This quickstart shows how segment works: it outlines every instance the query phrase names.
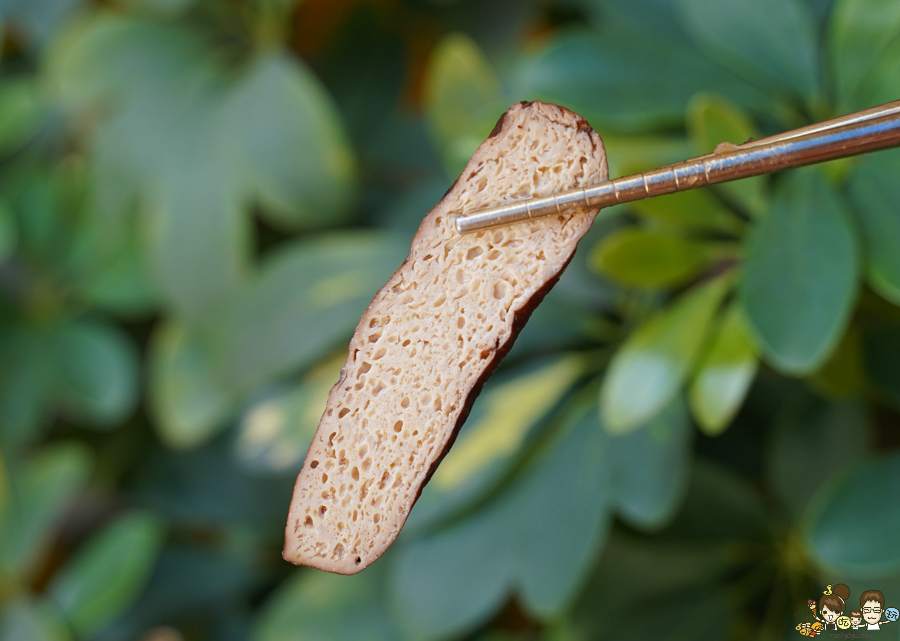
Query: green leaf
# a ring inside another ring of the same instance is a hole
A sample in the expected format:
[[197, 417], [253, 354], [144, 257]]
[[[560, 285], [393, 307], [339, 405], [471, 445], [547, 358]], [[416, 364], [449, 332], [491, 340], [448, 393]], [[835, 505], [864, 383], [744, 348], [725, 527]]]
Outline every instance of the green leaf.
[[38, 129], [45, 119], [47, 110], [39, 94], [37, 83], [30, 79], [15, 79], [0, 84], [0, 155], [6, 155], [17, 150], [37, 133]]
[[612, 439], [610, 460], [613, 466], [613, 504], [622, 518], [633, 526], [644, 529], [657, 529], [671, 519], [685, 494], [689, 477], [691, 452], [692, 429], [684, 403], [677, 399], [646, 427]]
[[168, 445], [175, 448], [187, 448], [196, 446], [210, 439], [223, 427], [235, 404], [234, 396], [216, 379], [208, 347], [201, 337], [181, 325], [167, 324], [157, 329], [150, 343], [150, 366], [149, 381], [151, 408], [156, 418], [154, 424], [161, 439]]
[[374, 232], [334, 233], [299, 241], [268, 257], [256, 278], [239, 292], [224, 317], [219, 320], [219, 370], [226, 383], [238, 389], [252, 389], [276, 376], [307, 366], [325, 354], [350, 334], [368, 303], [402, 262], [407, 249], [396, 237]]
[[133, 513], [119, 518], [89, 540], [53, 580], [48, 592], [79, 637], [89, 637], [113, 621], [128, 607], [132, 605], [143, 590], [152, 571], [163, 542], [164, 532], [162, 524], [156, 517], [143, 513]]
[[22, 598], [18, 598], [4, 604], [3, 614], [0, 618], [0, 641], [70, 641], [72, 637], [60, 615], [52, 605], [41, 600]]
[[235, 447], [236, 455], [250, 467], [257, 470], [276, 472], [294, 472], [301, 467], [325, 407], [328, 394], [338, 378], [346, 357], [343, 352], [311, 369], [295, 387], [286, 387], [269, 394], [252, 405], [240, 420]]
[[[733, 213], [729, 211], [707, 190], [690, 190], [633, 202], [627, 205], [641, 217], [667, 225], [694, 230], [715, 231], [733, 234], [742, 232], [743, 222]], [[637, 169], [646, 169], [648, 165]]]
[[83, 420], [99, 428], [110, 429], [119, 423], [133, 411], [137, 402], [139, 389], [138, 370], [138, 354], [128, 338], [113, 326], [92, 321], [79, 321], [62, 326], [57, 336], [57, 353], [60, 369], [60, 399], [65, 409], [77, 420]]
[[833, 8], [828, 37], [828, 48], [841, 112], [848, 111], [857, 104], [853, 99], [860, 84], [870, 72], [890, 41], [900, 33], [900, 5], [892, 0], [838, 0]]
[[762, 86], [770, 83], [780, 87], [783, 92], [798, 92], [808, 99], [816, 97], [819, 92], [816, 26], [814, 18], [803, 0], [735, 0], [727, 3], [716, 0], [678, 0], [685, 27], [703, 48], [717, 60]]
[[469, 631], [493, 612], [509, 591], [516, 589], [529, 609], [540, 617], [555, 616], [573, 599], [608, 527], [609, 466], [607, 456], [607, 436], [597, 425], [591, 404], [582, 404], [567, 416], [563, 426], [512, 487], [469, 519], [433, 535], [417, 540], [403, 548], [393, 568], [391, 585], [393, 599], [407, 631], [416, 638], [441, 638]]
[[843, 334], [854, 305], [857, 289], [857, 251], [854, 233], [839, 196], [815, 169], [805, 169], [788, 175], [777, 191], [770, 211], [759, 224], [749, 243], [740, 294], [746, 315], [767, 359], [780, 370], [794, 375], [812, 373], [825, 361]]
[[750, 337], [746, 322], [738, 305], [732, 304], [724, 313], [711, 333], [710, 344], [705, 354], [700, 360], [689, 394], [691, 409], [701, 429], [709, 436], [721, 434], [729, 424], [741, 406], [755, 375], [758, 365], [755, 347]]
[[636, 329], [613, 357], [601, 389], [600, 409], [605, 427], [612, 433], [626, 433], [646, 424], [669, 404], [678, 392], [687, 377], [704, 341], [707, 327], [728, 287], [729, 279], [721, 277], [695, 288], [666, 309], [655, 314]]
[[402, 638], [385, 606], [381, 566], [376, 566], [358, 575], [343, 576], [321, 572], [300, 572], [284, 582], [262, 607], [251, 638], [255, 641], [343, 641], [349, 639], [369, 641], [395, 641]]
[[150, 264], [155, 283], [178, 316], [196, 326], [209, 321], [237, 291], [245, 277], [249, 260], [250, 229], [244, 213], [239, 206], [236, 179], [232, 169], [217, 161], [228, 153], [213, 141], [213, 130], [197, 123], [197, 127], [207, 129], [205, 133], [196, 132], [195, 147], [174, 154], [165, 177], [154, 192], [147, 229]]
[[[687, 128], [692, 140], [696, 153], [700, 155], [712, 152], [723, 142], [739, 145], [754, 139], [760, 138], [760, 133], [750, 118], [736, 105], [720, 97], [710, 94], [701, 94], [692, 99], [688, 107], [687, 118]], [[766, 202], [764, 194], [766, 178], [761, 176], [722, 184], [716, 186], [725, 196], [743, 207], [752, 214], [757, 215], [764, 213]]]
[[644, 32], [632, 28], [618, 27], [598, 34], [594, 32], [564, 31], [538, 52], [524, 57], [514, 71], [511, 81], [513, 95], [563, 104], [583, 116], [596, 128], [632, 131], [683, 123], [684, 111], [690, 99], [699, 91], [713, 89], [740, 104], [756, 108], [768, 103], [761, 93], [689, 47], [663, 38], [647, 38]]
[[834, 571], [870, 576], [881, 576], [900, 571], [900, 550], [895, 543], [900, 537], [900, 504], [891, 499], [900, 491], [900, 455], [893, 454], [860, 463], [837, 475], [816, 494], [805, 515], [804, 537], [813, 558], [824, 567]]
[[7, 499], [0, 507], [0, 564], [10, 572], [23, 573], [33, 568], [37, 556], [52, 534], [52, 529], [73, 496], [87, 480], [93, 464], [89, 451], [83, 445], [71, 443], [61, 443], [46, 448], [26, 465], [20, 475], [12, 468], [13, 479]]
[[275, 225], [289, 230], [332, 226], [346, 221], [354, 193], [355, 166], [353, 156], [335, 106], [319, 82], [301, 62], [276, 53], [265, 53], [254, 60], [239, 78], [227, 105], [226, 127], [227, 134], [236, 136], [246, 163], [246, 171], [263, 206], [263, 215]]
[[[848, 466], [860, 461], [866, 453], [870, 439], [868, 422], [865, 407], [859, 403], [827, 404], [805, 397], [802, 404], [793, 406], [776, 419], [767, 457], [767, 474], [770, 486], [793, 515], [799, 515], [806, 507], [810, 499], [825, 481]], [[854, 508], [854, 518], [858, 514]]]
[[442, 152], [447, 173], [452, 176], [458, 175], [482, 141], [487, 137], [504, 108], [499, 82], [482, 52], [472, 39], [462, 33], [453, 33], [444, 37], [435, 48], [426, 72], [425, 89], [426, 113], [434, 135]]
[[53, 408], [58, 379], [57, 363], [53, 348], [54, 340], [53, 329], [40, 329], [5, 325], [0, 335], [0, 442], [7, 447], [18, 447], [36, 436]]
[[595, 270], [626, 286], [650, 288], [667, 288], [687, 281], [696, 275], [704, 266], [709, 258], [709, 252], [706, 245], [676, 235], [652, 232], [632, 227], [608, 235], [592, 252], [591, 263]]
[[0, 202], [0, 262], [6, 261], [14, 252], [16, 248], [18, 234], [13, 214], [5, 203]]
[[867, 278], [874, 290], [896, 304], [900, 304], [900, 257], [895, 246], [900, 239], [900, 221], [895, 211], [897, 199], [900, 195], [896, 180], [900, 166], [900, 154], [891, 152], [872, 155], [865, 158], [854, 171], [850, 184], [850, 191], [864, 240]]

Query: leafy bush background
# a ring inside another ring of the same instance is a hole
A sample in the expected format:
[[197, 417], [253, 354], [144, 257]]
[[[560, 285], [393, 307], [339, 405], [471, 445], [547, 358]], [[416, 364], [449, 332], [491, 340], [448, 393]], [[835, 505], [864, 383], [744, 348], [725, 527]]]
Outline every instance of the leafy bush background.
[[900, 4], [893, 0], [547, 0], [540, 2], [453, 0], [2, 0], [0, 34], [0, 639], [17, 640], [547, 639], [773, 638], [794, 635], [795, 616], [826, 582], [870, 583], [897, 599], [900, 591], [900, 215], [900, 156], [891, 152], [606, 210], [484, 394], [397, 543], [376, 566], [353, 578], [290, 567], [279, 556], [291, 488], [353, 326], [372, 295], [404, 258], [420, 217], [439, 199], [503, 110], [517, 99], [558, 101], [585, 116], [607, 143], [613, 176], [637, 171], [898, 98], [900, 84]]

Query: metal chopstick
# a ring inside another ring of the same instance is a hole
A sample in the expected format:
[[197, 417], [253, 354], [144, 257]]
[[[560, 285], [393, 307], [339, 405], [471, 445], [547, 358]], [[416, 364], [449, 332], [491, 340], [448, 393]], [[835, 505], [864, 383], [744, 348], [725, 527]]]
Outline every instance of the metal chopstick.
[[600, 208], [652, 197], [860, 154], [900, 146], [900, 100], [883, 105], [741, 145], [720, 145], [715, 152], [649, 171], [551, 195], [458, 215], [456, 219], [457, 232], [462, 233], [511, 224], [542, 216], [560, 214], [571, 208]]

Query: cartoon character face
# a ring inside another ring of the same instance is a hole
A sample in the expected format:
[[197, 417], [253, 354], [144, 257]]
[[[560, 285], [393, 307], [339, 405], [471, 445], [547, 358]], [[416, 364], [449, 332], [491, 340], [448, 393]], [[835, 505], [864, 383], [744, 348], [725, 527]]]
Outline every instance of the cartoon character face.
[[858, 617], [851, 617], [850, 620], [851, 624], [854, 625], [859, 625], [861, 621], [862, 620]]
[[882, 612], [882, 611], [879, 601], [869, 600], [871, 601], [866, 601], [862, 609], [863, 617], [867, 624], [874, 624], [880, 621]]
[[850, 618], [846, 616], [840, 616], [837, 620], [837, 627], [841, 629], [848, 629], [851, 624]]
[[828, 608], [825, 604], [821, 609], [821, 614], [824, 619], [829, 622], [833, 622], [839, 615], [839, 613]]

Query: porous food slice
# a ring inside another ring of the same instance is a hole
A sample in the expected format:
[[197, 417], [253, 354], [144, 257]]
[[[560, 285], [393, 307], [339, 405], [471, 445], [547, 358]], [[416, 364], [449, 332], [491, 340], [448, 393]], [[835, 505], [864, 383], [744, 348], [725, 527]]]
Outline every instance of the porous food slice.
[[460, 237], [455, 230], [452, 217], [457, 213], [544, 195], [605, 180], [609, 176], [602, 140], [580, 116], [553, 104], [517, 103], [506, 112], [491, 135], [478, 149], [455, 184], [423, 220], [413, 240], [409, 257], [370, 303], [350, 341], [348, 359], [333, 389], [295, 486], [286, 529], [285, 560], [343, 574], [356, 573], [376, 560], [396, 538], [421, 490], [452, 443], [482, 385], [508, 349], [530, 313], [556, 281], [597, 214], [596, 210], [549, 217]]

